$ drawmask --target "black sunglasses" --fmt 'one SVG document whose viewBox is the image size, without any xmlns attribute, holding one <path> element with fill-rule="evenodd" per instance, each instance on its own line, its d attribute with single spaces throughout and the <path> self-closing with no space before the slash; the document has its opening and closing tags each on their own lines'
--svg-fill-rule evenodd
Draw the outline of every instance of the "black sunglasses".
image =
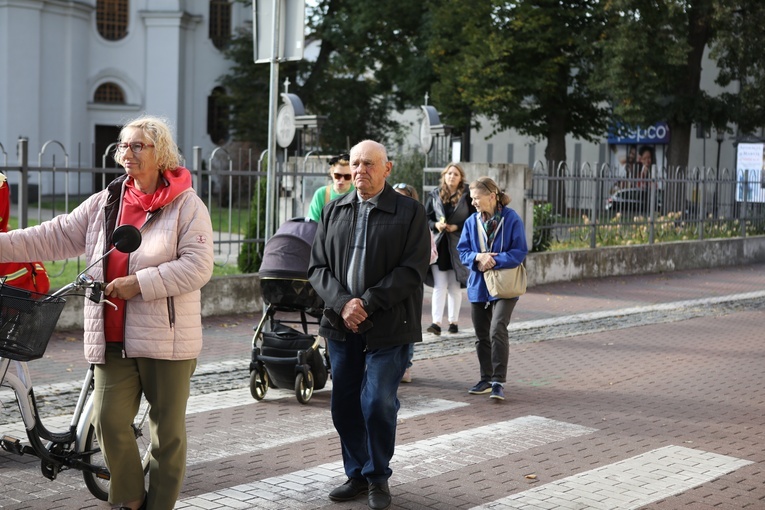
<svg viewBox="0 0 765 510">
<path fill-rule="evenodd" d="M 333 166 L 342 161 L 346 161 L 346 162 L 350 161 L 350 157 L 348 153 L 344 153 L 333 157 L 329 159 L 329 166 Z"/>
<path fill-rule="evenodd" d="M 337 173 L 333 173 L 334 179 L 338 180 L 342 179 L 346 180 L 346 181 L 351 179 L 352 178 L 352 174 L 345 174 Z"/>
<path fill-rule="evenodd" d="M 396 183 L 398 184 L 394 184 L 393 187 L 395 189 L 407 189 L 407 184 L 405 183 Z"/>
</svg>

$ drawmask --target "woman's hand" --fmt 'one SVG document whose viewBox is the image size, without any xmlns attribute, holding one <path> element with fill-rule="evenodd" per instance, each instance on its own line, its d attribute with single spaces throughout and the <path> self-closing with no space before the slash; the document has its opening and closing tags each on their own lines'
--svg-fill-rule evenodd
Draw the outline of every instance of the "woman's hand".
<svg viewBox="0 0 765 510">
<path fill-rule="evenodd" d="M 476 259 L 479 271 L 484 272 L 495 267 L 496 266 L 496 262 L 494 258 L 498 253 L 487 252 L 476 254 Z"/>
<path fill-rule="evenodd" d="M 140 286 L 136 275 L 128 275 L 128 276 L 117 278 L 107 284 L 104 290 L 104 294 L 106 297 L 117 298 L 124 300 L 128 300 L 137 295 L 141 292 Z"/>
<path fill-rule="evenodd" d="M 457 225 L 452 224 L 448 224 L 444 222 L 438 222 L 436 223 L 435 224 L 435 228 L 440 232 L 444 231 L 444 230 L 450 233 L 456 232 L 458 229 Z"/>
</svg>

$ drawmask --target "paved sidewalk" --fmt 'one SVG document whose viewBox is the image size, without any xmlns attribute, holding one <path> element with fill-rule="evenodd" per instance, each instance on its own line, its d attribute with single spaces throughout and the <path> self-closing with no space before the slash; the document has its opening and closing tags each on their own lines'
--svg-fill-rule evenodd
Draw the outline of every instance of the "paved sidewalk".
<svg viewBox="0 0 765 510">
<path fill-rule="evenodd" d="M 757 299 L 760 293 L 765 293 L 765 264 L 751 265 L 650 275 L 615 277 L 549 284 L 531 288 L 520 299 L 512 318 L 511 329 L 544 328 L 556 323 L 576 325 L 583 321 L 606 317 L 626 317 L 632 314 L 645 314 L 653 307 L 669 303 L 690 302 L 687 306 L 697 306 L 693 300 L 708 299 L 726 299 L 735 300 Z M 258 311 L 248 314 L 208 317 L 204 319 L 205 346 L 198 362 L 202 365 L 226 360 L 231 361 L 239 359 L 245 364 L 249 364 L 253 330 L 262 316 Z M 44 358 L 30 364 L 35 384 L 40 385 L 73 380 L 88 367 L 82 357 L 81 332 L 55 332 Z M 460 334 L 455 335 L 444 332 L 439 338 L 426 333 L 425 338 L 427 343 L 441 342 L 448 348 L 450 340 L 472 338 L 472 323 L 470 317 L 470 304 L 465 297 L 462 303 L 460 317 Z M 422 324 L 424 330 L 430 323 L 431 289 L 426 287 Z"/>
<path fill-rule="evenodd" d="M 463 304 L 458 335 L 427 336 L 417 348 L 413 383 L 400 386 L 401 410 L 391 484 L 395 509 L 459 510 L 552 508 L 583 509 L 765 508 L 765 400 L 765 345 L 762 332 L 765 307 L 765 264 L 747 266 L 552 284 L 530 289 L 517 306 L 511 326 L 510 368 L 504 403 L 466 393 L 478 377 L 467 301 Z M 289 390 L 270 390 L 264 402 L 250 398 L 247 376 L 252 330 L 260 316 L 256 313 L 205 319 L 205 345 L 189 410 L 189 470 L 178 509 L 317 508 L 352 510 L 367 508 L 364 500 L 334 505 L 325 497 L 329 488 L 343 481 L 339 447 L 328 412 L 329 390 L 317 391 L 308 405 L 300 405 Z M 102 509 L 72 473 L 63 473 L 55 483 L 43 479 L 33 461 L 0 452 L 0 506 L 3 510 Z M 84 369 L 80 340 L 74 333 L 54 337 L 46 357 L 30 364 L 39 395 L 77 379 Z M 422 325 L 430 323 L 428 302 Z"/>
</svg>

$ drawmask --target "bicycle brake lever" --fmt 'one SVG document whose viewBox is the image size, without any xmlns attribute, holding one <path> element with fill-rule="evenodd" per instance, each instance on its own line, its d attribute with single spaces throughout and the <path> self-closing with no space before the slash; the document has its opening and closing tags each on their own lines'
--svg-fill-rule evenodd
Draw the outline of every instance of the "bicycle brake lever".
<svg viewBox="0 0 765 510">
<path fill-rule="evenodd" d="M 116 310 L 118 310 L 118 306 L 114 303 L 106 299 L 102 299 L 98 302 L 101 304 L 107 304 L 111 306 Z"/>
</svg>

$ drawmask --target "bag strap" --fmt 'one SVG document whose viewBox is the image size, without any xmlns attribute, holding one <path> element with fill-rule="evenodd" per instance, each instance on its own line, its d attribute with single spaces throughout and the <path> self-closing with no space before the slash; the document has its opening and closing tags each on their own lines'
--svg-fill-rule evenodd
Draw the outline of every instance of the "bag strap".
<svg viewBox="0 0 765 510">
<path fill-rule="evenodd" d="M 479 241 L 481 252 L 486 252 L 486 245 L 487 237 L 480 218 L 480 214 L 476 214 L 477 229 L 478 233 Z"/>
</svg>

